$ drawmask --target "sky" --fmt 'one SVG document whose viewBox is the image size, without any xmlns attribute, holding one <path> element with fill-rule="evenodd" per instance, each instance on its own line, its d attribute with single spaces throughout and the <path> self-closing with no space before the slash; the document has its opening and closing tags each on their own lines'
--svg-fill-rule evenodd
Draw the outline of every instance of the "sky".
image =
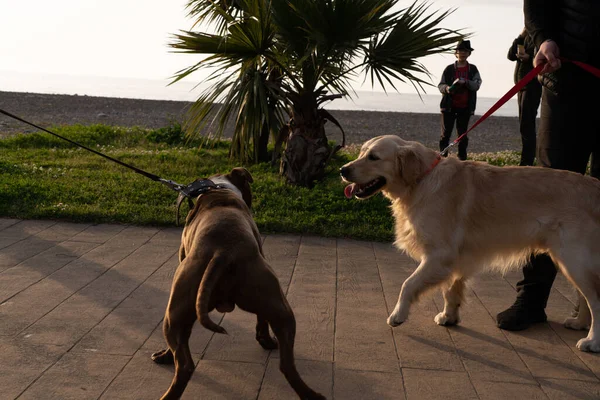
<svg viewBox="0 0 600 400">
<path fill-rule="evenodd" d="M 177 85 L 167 86 L 173 73 L 197 62 L 199 56 L 173 53 L 168 46 L 172 34 L 191 29 L 193 21 L 186 16 L 185 0 L 160 1 L 156 0 L 32 0 L 26 1 L 0 0 L 0 91 L 52 93 L 180 100 L 193 100 L 199 96 L 201 90 L 193 88 L 203 77 L 199 72 Z M 430 10 L 457 9 L 440 26 L 452 29 L 462 29 L 472 33 L 471 44 L 475 50 L 469 59 L 480 71 L 483 81 L 479 94 L 484 97 L 499 98 L 513 85 L 514 64 L 506 59 L 507 50 L 523 26 L 522 0 L 432 0 Z M 437 85 L 444 67 L 454 61 L 454 55 L 435 55 L 420 60 L 432 74 L 431 82 Z M 398 84 L 400 93 L 416 93 L 410 84 Z M 357 84 L 356 90 L 380 92 L 380 88 Z M 436 87 L 426 89 L 427 94 L 438 94 Z M 401 0 L 399 5 L 408 6 L 412 2 Z"/>
</svg>

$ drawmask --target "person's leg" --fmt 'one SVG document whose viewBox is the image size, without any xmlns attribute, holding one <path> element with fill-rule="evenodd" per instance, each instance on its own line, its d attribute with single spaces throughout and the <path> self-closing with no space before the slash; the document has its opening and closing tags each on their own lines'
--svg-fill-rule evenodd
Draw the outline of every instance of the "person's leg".
<svg viewBox="0 0 600 400">
<path fill-rule="evenodd" d="M 568 93 L 557 95 L 544 88 L 543 92 L 540 125 L 538 133 L 538 161 L 541 166 L 550 168 L 567 170 L 584 174 L 592 151 L 595 145 L 598 128 L 595 119 L 595 115 L 598 111 L 594 105 L 588 101 L 589 97 L 584 94 Z"/>
<path fill-rule="evenodd" d="M 469 120 L 471 115 L 469 111 L 465 109 L 457 113 L 457 123 L 456 121 L 457 129 L 457 135 L 459 136 L 463 134 L 467 131 L 468 127 Z M 467 149 L 469 140 L 468 136 L 464 136 L 458 144 L 458 158 L 463 161 L 467 159 Z"/>
<path fill-rule="evenodd" d="M 455 113 L 450 111 L 441 113 L 441 135 L 439 143 L 440 152 L 443 150 L 449 145 L 451 134 L 454 128 L 455 118 Z"/>
<path fill-rule="evenodd" d="M 523 279 L 517 283 L 517 297 L 512 306 L 497 315 L 497 324 L 499 328 L 507 330 L 516 331 L 525 329 L 534 323 L 544 322 L 548 319 L 544 311 L 551 288 L 557 272 L 556 268 L 550 257 L 545 254 L 534 256 L 532 255 L 530 259 L 523 269 Z"/>
<path fill-rule="evenodd" d="M 540 123 L 538 134 L 538 162 L 545 167 L 569 170 L 584 173 L 592 146 L 591 140 L 595 135 L 596 128 L 590 129 L 593 125 L 593 114 L 589 104 L 583 104 L 587 98 L 570 94 L 559 96 L 544 88 L 542 96 L 542 103 Z M 497 319 L 498 326 L 502 329 L 511 330 L 519 330 L 526 329 L 530 324 L 545 321 L 546 317 L 544 310 L 556 273 L 556 267 L 547 255 L 538 255 L 531 258 L 529 263 L 523 269 L 523 279 L 517 283 L 517 298 L 514 304 L 506 310 L 498 314 Z"/>
<path fill-rule="evenodd" d="M 541 91 L 541 86 L 539 85 L 527 87 L 526 90 L 519 92 L 519 98 L 520 130 L 522 141 L 522 149 L 520 165 L 523 166 L 529 166 L 534 165 L 536 149 L 536 123 L 537 111 L 540 103 Z"/>
</svg>

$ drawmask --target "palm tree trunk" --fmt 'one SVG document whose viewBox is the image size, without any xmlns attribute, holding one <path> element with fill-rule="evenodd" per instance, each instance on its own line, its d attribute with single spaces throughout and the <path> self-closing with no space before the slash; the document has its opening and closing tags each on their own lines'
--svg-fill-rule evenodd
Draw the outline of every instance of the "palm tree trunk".
<svg viewBox="0 0 600 400">
<path fill-rule="evenodd" d="M 293 107 L 291 111 L 292 119 L 290 123 L 291 134 L 288 139 L 285 151 L 282 157 L 280 171 L 289 183 L 301 186 L 312 187 L 315 181 L 321 180 L 325 174 L 325 167 L 332 151 L 324 130 L 325 119 L 320 115 L 314 95 L 310 93 L 293 99 Z"/>
</svg>

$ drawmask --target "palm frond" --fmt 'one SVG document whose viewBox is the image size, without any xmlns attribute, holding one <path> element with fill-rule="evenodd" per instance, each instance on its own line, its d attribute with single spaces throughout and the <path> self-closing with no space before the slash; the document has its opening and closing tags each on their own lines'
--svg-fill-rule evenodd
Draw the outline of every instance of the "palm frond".
<svg viewBox="0 0 600 400">
<path fill-rule="evenodd" d="M 370 74 L 372 85 L 376 80 L 386 89 L 381 78 L 390 77 L 403 81 L 407 81 L 418 84 L 414 87 L 419 92 L 423 84 L 431 85 L 418 75 L 429 77 L 429 71 L 417 60 L 422 57 L 450 51 L 453 44 L 467 35 L 457 31 L 444 29 L 437 27 L 453 10 L 428 14 L 429 4 L 425 3 L 419 4 L 415 2 L 411 6 L 404 10 L 391 31 L 382 34 L 374 37 L 368 51 L 365 56 L 365 74 Z"/>
</svg>

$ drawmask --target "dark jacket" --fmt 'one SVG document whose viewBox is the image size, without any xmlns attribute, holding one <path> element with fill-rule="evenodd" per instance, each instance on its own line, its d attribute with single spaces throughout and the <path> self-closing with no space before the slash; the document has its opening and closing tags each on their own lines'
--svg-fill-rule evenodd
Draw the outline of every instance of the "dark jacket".
<svg viewBox="0 0 600 400">
<path fill-rule="evenodd" d="M 446 88 L 452 85 L 456 75 L 456 62 L 449 65 L 444 69 L 438 88 L 442 94 L 442 99 L 440 105 L 441 112 L 450 111 L 452 106 L 452 95 L 447 93 L 446 92 Z M 466 86 L 469 91 L 468 108 L 471 114 L 473 114 L 476 108 L 477 94 L 482 82 L 478 69 L 475 65 L 469 63 L 468 78 Z"/>
<path fill-rule="evenodd" d="M 513 42 L 508 51 L 507 58 L 511 61 L 515 61 L 516 63 L 514 73 L 514 84 L 518 82 L 533 69 L 533 62 L 536 47 L 529 35 L 524 38 L 519 35 Z M 526 61 L 522 61 L 517 57 L 518 45 L 523 45 L 524 47 L 525 53 L 529 55 L 529 59 Z M 535 79 L 528 84 L 522 90 L 535 86 L 539 86 L 540 83 Z"/>
<path fill-rule="evenodd" d="M 591 64 L 596 67 L 600 67 L 600 10 L 600 0 L 524 0 L 525 25 L 535 44 L 538 48 L 546 40 L 554 40 L 558 45 L 562 57 Z M 543 85 L 557 93 L 567 90 L 574 85 L 582 78 L 578 75 L 587 73 L 571 63 L 563 63 L 562 67 L 554 73 L 544 75 L 541 80 Z M 596 79 L 590 75 L 590 79 Z"/>
</svg>

